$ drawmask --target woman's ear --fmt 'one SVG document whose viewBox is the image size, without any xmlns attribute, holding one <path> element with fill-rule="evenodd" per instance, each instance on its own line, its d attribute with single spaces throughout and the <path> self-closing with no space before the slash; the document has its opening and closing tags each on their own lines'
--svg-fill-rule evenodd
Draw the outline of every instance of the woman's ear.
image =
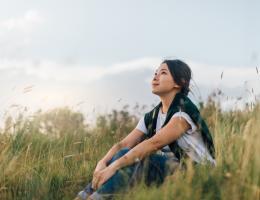
<svg viewBox="0 0 260 200">
<path fill-rule="evenodd" d="M 172 87 L 177 88 L 179 88 L 177 89 L 181 88 L 179 85 L 176 84 Z"/>
</svg>

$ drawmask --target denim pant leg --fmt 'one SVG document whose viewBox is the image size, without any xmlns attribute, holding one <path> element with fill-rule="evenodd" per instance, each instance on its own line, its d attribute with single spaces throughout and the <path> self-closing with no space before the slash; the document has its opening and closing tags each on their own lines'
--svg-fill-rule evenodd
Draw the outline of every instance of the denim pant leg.
<svg viewBox="0 0 260 200">
<path fill-rule="evenodd" d="M 163 183 L 163 182 L 165 178 L 168 174 L 168 170 L 167 163 L 166 165 L 168 158 L 164 155 L 152 154 L 147 158 L 146 158 L 144 166 L 145 168 L 145 181 L 146 185 L 151 186 L 149 185 L 154 184 L 157 186 L 158 186 Z"/>
<path fill-rule="evenodd" d="M 96 192 L 100 194 L 112 194 L 119 191 L 120 190 L 126 189 L 127 186 L 132 174 L 133 174 L 135 168 L 135 164 L 133 164 L 128 166 L 127 166 L 119 170 L 109 179 L 101 186 L 98 188 Z M 116 153 L 108 163 L 109 166 L 112 162 L 113 162 L 121 157 L 125 154 L 131 149 L 127 148 L 123 148 Z"/>
<path fill-rule="evenodd" d="M 157 185 L 163 184 L 164 179 L 167 175 L 168 169 L 166 164 L 168 159 L 166 156 L 156 154 L 152 154 L 140 162 L 134 164 L 123 168 L 119 170 L 99 188 L 96 192 L 99 194 L 112 194 L 122 189 L 127 189 L 131 184 L 139 181 L 144 175 L 145 182 L 148 186 L 154 183 Z M 116 160 L 121 157 L 125 154 L 131 149 L 127 148 L 123 148 L 115 154 L 112 158 L 108 163 L 109 165 Z M 90 194 L 94 191 L 91 187 L 92 183 L 90 182 L 84 190 L 86 192 Z"/>
</svg>

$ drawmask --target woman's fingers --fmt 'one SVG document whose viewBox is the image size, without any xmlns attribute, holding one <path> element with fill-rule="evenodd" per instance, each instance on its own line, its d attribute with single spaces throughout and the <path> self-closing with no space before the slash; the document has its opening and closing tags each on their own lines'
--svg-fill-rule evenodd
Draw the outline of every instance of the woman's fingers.
<svg viewBox="0 0 260 200">
<path fill-rule="evenodd" d="M 97 188 L 97 182 L 99 181 L 93 180 L 92 183 L 92 187 L 95 191 Z"/>
<path fill-rule="evenodd" d="M 92 183 L 92 188 L 96 190 L 97 188 L 97 186 L 99 174 L 97 171 L 93 176 Z"/>
<path fill-rule="evenodd" d="M 96 190 L 97 189 L 112 176 L 113 176 L 116 171 L 114 168 L 108 167 L 104 169 L 95 173 L 94 173 L 92 181 L 92 188 Z"/>
<path fill-rule="evenodd" d="M 100 172 L 103 171 L 96 168 L 93 174 L 92 183 L 92 188 L 95 189 L 94 186 L 97 186 L 98 177 L 100 176 Z"/>
<path fill-rule="evenodd" d="M 97 188 L 98 188 L 102 185 L 103 185 L 105 181 L 104 178 L 101 178 L 97 183 Z"/>
<path fill-rule="evenodd" d="M 104 182 L 104 178 L 100 172 L 99 174 L 94 176 L 92 180 L 92 188 L 95 190 L 99 188 Z"/>
</svg>

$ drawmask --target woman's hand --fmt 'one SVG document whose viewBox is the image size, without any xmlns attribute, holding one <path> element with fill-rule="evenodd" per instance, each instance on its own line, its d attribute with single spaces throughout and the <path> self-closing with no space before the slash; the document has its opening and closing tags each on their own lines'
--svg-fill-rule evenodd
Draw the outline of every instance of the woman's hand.
<svg viewBox="0 0 260 200">
<path fill-rule="evenodd" d="M 100 171 L 97 171 L 93 177 L 92 182 L 92 187 L 95 191 L 96 190 L 104 183 L 115 174 L 116 170 L 113 166 L 114 165 L 110 165 L 104 169 Z"/>
<path fill-rule="evenodd" d="M 93 176 L 94 176 L 96 172 L 100 171 L 105 168 L 107 167 L 107 166 L 106 162 L 105 162 L 101 160 L 97 163 L 97 165 L 94 171 Z"/>
<path fill-rule="evenodd" d="M 94 178 L 98 175 L 98 171 L 99 172 L 107 167 L 107 165 L 104 161 L 100 160 L 97 164 L 95 169 L 93 173 L 92 182 L 92 187 L 94 190 L 93 184 L 93 182 Z"/>
</svg>

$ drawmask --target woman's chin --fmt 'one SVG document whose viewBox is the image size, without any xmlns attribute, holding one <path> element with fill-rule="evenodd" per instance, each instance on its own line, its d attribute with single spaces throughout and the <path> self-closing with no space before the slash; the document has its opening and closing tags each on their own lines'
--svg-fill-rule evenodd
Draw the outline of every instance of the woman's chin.
<svg viewBox="0 0 260 200">
<path fill-rule="evenodd" d="M 156 95 L 160 94 L 158 93 L 160 92 L 156 90 L 152 90 L 152 93 Z"/>
</svg>

